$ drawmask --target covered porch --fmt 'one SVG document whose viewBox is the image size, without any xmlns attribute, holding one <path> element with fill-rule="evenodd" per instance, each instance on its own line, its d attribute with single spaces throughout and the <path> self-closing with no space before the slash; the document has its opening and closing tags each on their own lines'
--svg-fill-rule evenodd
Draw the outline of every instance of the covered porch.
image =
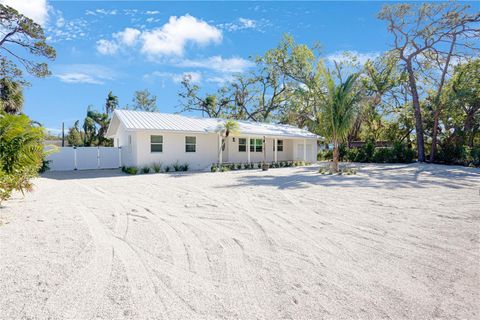
<svg viewBox="0 0 480 320">
<path fill-rule="evenodd" d="M 316 162 L 317 142 L 316 138 L 296 138 L 280 136 L 270 136 L 238 135 L 240 136 L 219 137 L 218 145 L 219 149 L 218 163 L 256 163 L 264 161 L 268 163 L 287 161 L 295 161 Z"/>
</svg>

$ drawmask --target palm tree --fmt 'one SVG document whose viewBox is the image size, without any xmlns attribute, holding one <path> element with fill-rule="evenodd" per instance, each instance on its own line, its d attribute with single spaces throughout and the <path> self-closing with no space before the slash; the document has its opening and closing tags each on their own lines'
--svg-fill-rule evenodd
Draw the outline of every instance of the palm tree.
<svg viewBox="0 0 480 320">
<path fill-rule="evenodd" d="M 330 71 L 322 66 L 319 70 L 324 82 L 324 91 L 320 101 L 319 110 L 319 124 L 325 136 L 331 140 L 334 148 L 333 153 L 332 172 L 338 172 L 339 150 L 339 143 L 346 138 L 355 119 L 357 111 L 357 103 L 360 99 L 360 90 L 356 85 L 359 74 L 355 73 L 348 76 L 344 82 L 341 78 L 336 82 Z"/>
<path fill-rule="evenodd" d="M 234 135 L 238 135 L 240 133 L 240 129 L 238 124 L 235 120 L 229 119 L 224 122 L 218 125 L 216 130 L 222 138 L 221 141 L 221 146 L 219 150 L 219 158 L 221 161 L 221 154 L 224 149 L 225 143 L 225 138 L 227 138 L 230 134 Z"/>
<path fill-rule="evenodd" d="M 11 80 L 7 78 L 2 78 L 0 81 L 0 109 L 10 114 L 16 114 L 22 111 L 24 101 L 21 83 L 19 83 Z"/>
</svg>

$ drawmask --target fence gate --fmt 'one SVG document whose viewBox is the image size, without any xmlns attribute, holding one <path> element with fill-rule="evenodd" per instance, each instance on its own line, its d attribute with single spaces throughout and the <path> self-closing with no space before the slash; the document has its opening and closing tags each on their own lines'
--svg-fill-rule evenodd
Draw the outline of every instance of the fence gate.
<svg viewBox="0 0 480 320">
<path fill-rule="evenodd" d="M 122 167 L 121 148 L 113 147 L 59 147 L 58 151 L 47 156 L 47 160 L 50 161 L 49 165 L 51 171 L 86 170 L 89 169 L 107 169 Z"/>
</svg>

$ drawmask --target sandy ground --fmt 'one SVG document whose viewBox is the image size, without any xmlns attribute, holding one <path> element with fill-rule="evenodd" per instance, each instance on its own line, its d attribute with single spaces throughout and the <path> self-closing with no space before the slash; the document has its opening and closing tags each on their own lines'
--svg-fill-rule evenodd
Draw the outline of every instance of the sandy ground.
<svg viewBox="0 0 480 320">
<path fill-rule="evenodd" d="M 356 176 L 320 176 L 313 167 L 218 173 L 158 174 L 127 176 L 115 171 L 49 173 L 36 181 L 36 190 L 25 198 L 15 197 L 0 212 L 0 319 L 379 319 L 480 319 L 480 169 L 412 164 L 400 165 L 365 166 Z"/>
</svg>

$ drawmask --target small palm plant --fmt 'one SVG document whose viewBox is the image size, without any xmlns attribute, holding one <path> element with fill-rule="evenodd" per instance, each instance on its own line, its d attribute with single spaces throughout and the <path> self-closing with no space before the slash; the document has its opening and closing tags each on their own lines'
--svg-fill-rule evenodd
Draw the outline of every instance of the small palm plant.
<svg viewBox="0 0 480 320">
<path fill-rule="evenodd" d="M 319 123 L 325 135 L 330 138 L 333 144 L 333 153 L 332 172 L 338 172 L 339 152 L 339 143 L 347 137 L 354 120 L 357 113 L 357 104 L 361 97 L 361 91 L 356 84 L 359 76 L 357 73 L 349 75 L 344 82 L 341 78 L 336 83 L 334 78 L 329 70 L 322 66 L 318 69 L 323 79 L 325 90 L 319 105 Z"/>
<path fill-rule="evenodd" d="M 216 131 L 220 133 L 223 137 L 227 137 L 231 134 L 236 135 L 240 133 L 239 123 L 232 119 L 227 119 L 223 124 L 219 124 Z"/>
</svg>

